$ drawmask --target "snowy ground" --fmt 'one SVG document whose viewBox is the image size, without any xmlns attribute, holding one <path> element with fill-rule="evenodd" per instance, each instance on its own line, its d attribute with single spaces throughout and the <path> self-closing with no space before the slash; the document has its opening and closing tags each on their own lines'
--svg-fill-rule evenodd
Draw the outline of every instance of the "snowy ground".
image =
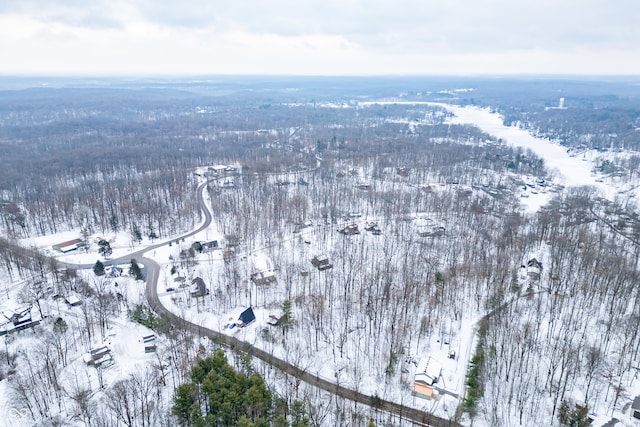
<svg viewBox="0 0 640 427">
<path fill-rule="evenodd" d="M 261 330 L 268 327 L 269 314 L 278 314 L 279 307 L 266 301 L 282 301 L 284 296 L 271 295 L 255 306 L 256 322 L 245 328 L 229 328 L 230 324 L 236 323 L 240 314 L 247 306 L 241 305 L 226 308 L 206 306 L 199 300 L 190 296 L 189 286 L 179 288 L 174 281 L 175 276 L 185 276 L 187 286 L 194 277 L 202 276 L 213 292 L 221 283 L 223 263 L 221 251 L 212 251 L 197 257 L 198 264 L 181 266 L 177 275 L 170 274 L 171 267 L 176 264 L 181 251 L 189 249 L 193 242 L 216 239 L 222 242 L 222 237 L 213 223 L 208 229 L 183 241 L 155 249 L 151 256 L 163 266 L 158 283 L 158 291 L 162 302 L 174 312 L 195 323 L 236 337 L 273 352 L 276 356 L 287 359 L 289 352 L 282 346 L 268 347 L 260 337 Z M 464 390 L 464 377 L 474 344 L 475 323 L 480 314 L 463 319 L 456 327 L 449 345 L 443 345 L 441 338 L 434 337 L 431 341 L 411 350 L 410 354 L 406 356 L 404 383 L 386 386 L 383 391 L 377 378 L 366 378 L 357 385 L 361 391 L 380 395 L 411 406 L 422 408 L 441 416 L 449 416 L 458 404 L 458 400 L 448 397 L 441 400 L 428 401 L 412 397 L 407 386 L 412 381 L 415 365 L 420 358 L 433 357 L 443 364 L 443 387 L 461 395 Z M 601 179 L 592 173 L 593 165 L 584 155 L 580 157 L 570 156 L 563 147 L 550 141 L 534 137 L 522 129 L 504 126 L 500 116 L 486 109 L 440 104 L 430 104 L 446 108 L 454 113 L 451 123 L 473 124 L 510 145 L 529 149 L 545 160 L 545 164 L 554 172 L 552 184 L 567 186 L 592 185 L 608 197 L 615 198 L 617 188 L 602 182 L 597 182 Z M 306 368 L 329 380 L 339 379 L 344 384 L 354 386 L 353 380 L 347 375 L 340 377 L 340 373 L 350 362 L 346 359 L 331 363 L 326 363 L 333 358 L 328 354 L 318 353 L 316 359 L 304 361 Z M 95 251 L 65 255 L 60 255 L 49 249 L 52 244 L 76 237 L 73 232 L 31 240 L 27 243 L 47 250 L 66 262 L 91 263 L 99 258 Z M 274 267 L 266 253 L 254 252 L 243 256 L 239 255 L 247 265 L 247 272 L 268 270 Z M 110 236 L 114 250 L 113 257 L 117 257 L 151 242 L 143 242 L 138 247 L 125 232 Z M 520 199 L 527 211 L 534 212 L 551 198 L 552 194 L 545 192 L 536 192 Z M 447 357 L 453 347 L 458 356 L 454 361 Z M 258 301 L 258 296 L 248 298 Z"/>
<path fill-rule="evenodd" d="M 158 283 L 158 292 L 164 305 L 189 320 L 215 330 L 230 334 L 258 346 L 267 348 L 258 336 L 264 328 L 268 328 L 269 315 L 278 313 L 279 306 L 270 304 L 266 299 L 255 307 L 256 322 L 245 328 L 229 328 L 229 324 L 236 322 L 239 315 L 246 307 L 241 305 L 213 310 L 205 309 L 199 300 L 190 296 L 189 287 L 177 288 L 170 270 L 179 260 L 181 251 L 188 250 L 194 241 L 224 240 L 216 229 L 215 222 L 207 229 L 183 241 L 155 249 L 146 255 L 153 258 L 163 266 Z M 545 165 L 554 172 L 553 183 L 568 186 L 592 185 L 610 199 L 614 199 L 620 190 L 593 173 L 592 152 L 573 157 L 557 143 L 535 137 L 520 128 L 504 126 L 501 117 L 487 109 L 430 103 L 455 113 L 450 123 L 470 123 L 514 146 L 529 149 L 545 160 Z M 444 387 L 460 394 L 464 391 L 464 376 L 473 347 L 477 314 L 463 318 L 450 338 L 451 343 L 445 346 L 440 337 L 411 350 L 407 358 L 406 380 L 410 383 L 414 373 L 411 367 L 421 357 L 434 357 L 443 363 Z M 112 333 L 104 341 L 111 347 L 117 363 L 105 373 L 107 381 L 111 382 L 136 370 L 154 357 L 145 353 L 139 342 L 141 335 L 151 333 L 148 329 L 121 318 L 113 321 Z M 24 240 L 24 245 L 38 248 L 64 262 L 90 264 L 99 259 L 108 264 L 97 252 L 97 245 L 92 245 L 89 249 L 61 255 L 51 249 L 51 245 L 79 237 L 79 230 Z M 198 265 L 182 265 L 177 275 L 184 276 L 188 284 L 193 277 L 202 276 L 211 288 L 211 301 L 215 288 L 220 284 L 223 264 L 222 251 L 212 251 L 197 257 Z M 405 384 L 393 384 L 384 394 L 386 398 L 392 398 L 407 405 L 419 407 L 442 416 L 449 416 L 458 404 L 455 399 L 447 397 L 442 400 L 427 401 L 412 397 Z M 107 236 L 91 235 L 88 240 L 93 243 L 99 236 L 110 240 L 113 250 L 112 259 L 151 245 L 151 241 L 134 242 L 129 234 L 121 232 Z M 325 379 L 334 380 L 349 361 L 345 359 L 335 364 L 326 362 L 332 358 L 327 354 L 318 353 L 316 360 L 305 361 L 306 367 Z M 273 265 L 266 253 L 254 252 L 244 255 L 249 271 L 273 269 Z M 533 213 L 553 196 L 548 193 L 537 193 L 521 199 L 527 210 Z M 132 280 L 123 278 L 119 285 L 131 293 L 127 296 L 135 301 L 143 295 L 143 285 Z M 23 426 L 22 414 L 5 405 L 2 416 L 9 426 Z M 374 378 L 367 378 L 360 385 L 360 391 L 381 395 L 381 384 Z M 3 295 L 2 309 L 15 309 L 16 296 L 11 294 L 18 286 L 14 286 Z M 279 357 L 287 359 L 288 350 L 280 345 L 270 349 Z M 72 363 L 69 368 L 79 370 L 85 368 L 81 360 Z M 451 347 L 455 348 L 458 357 L 453 361 L 447 357 Z M 600 425 L 610 418 L 605 416 L 597 418 L 595 425 Z M 5 381 L 0 386 L 0 399 L 6 394 Z M 628 393 L 632 395 L 640 393 L 640 384 Z M 73 308 L 57 310 L 68 310 L 67 315 L 73 317 Z M 278 295 L 270 301 L 282 301 L 282 296 Z M 88 381 L 98 381 L 88 373 Z M 349 378 L 343 378 L 344 383 L 349 384 Z M 623 419 L 625 414 L 614 414 Z"/>
<path fill-rule="evenodd" d="M 433 105 L 442 106 L 456 115 L 449 122 L 457 124 L 474 124 L 487 133 L 501 139 L 511 146 L 519 147 L 530 150 L 543 159 L 546 167 L 554 173 L 553 182 L 567 187 L 588 185 L 594 187 L 606 198 L 613 200 L 622 194 L 626 197 L 634 198 L 640 195 L 640 190 L 626 182 L 623 187 L 607 183 L 604 176 L 593 173 L 597 153 L 587 151 L 578 156 L 567 152 L 565 148 L 554 142 L 536 137 L 524 130 L 513 126 L 505 126 L 500 115 L 492 112 L 488 109 L 434 103 Z M 593 426 L 600 426 L 610 421 L 613 416 L 620 420 L 620 426 L 638 426 L 640 422 L 630 418 L 628 413 L 617 412 L 604 414 L 595 407 L 596 411 L 592 413 L 594 419 Z M 550 199 L 551 194 L 539 194 L 535 196 L 521 199 L 528 211 L 535 212 Z M 633 386 L 625 391 L 630 399 L 640 394 L 640 382 L 635 382 Z"/>
</svg>

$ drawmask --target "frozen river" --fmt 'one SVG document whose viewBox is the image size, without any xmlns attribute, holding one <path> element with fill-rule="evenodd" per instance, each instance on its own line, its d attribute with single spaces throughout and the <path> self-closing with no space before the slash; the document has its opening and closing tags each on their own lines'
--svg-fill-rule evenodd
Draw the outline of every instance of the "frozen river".
<svg viewBox="0 0 640 427">
<path fill-rule="evenodd" d="M 598 182 L 599 177 L 593 173 L 594 163 L 580 156 L 573 156 L 567 153 L 566 149 L 557 143 L 531 135 L 528 131 L 514 126 L 504 126 L 501 114 L 491 112 L 489 109 L 469 106 L 463 107 L 455 105 L 435 103 L 429 104 L 445 108 L 456 115 L 449 122 L 455 124 L 473 124 L 488 134 L 503 140 L 508 145 L 530 150 L 544 160 L 546 168 L 553 174 L 553 183 L 563 185 L 567 187 L 588 185 L 597 188 L 605 198 L 614 199 L 618 189 L 603 182 Z M 527 207 L 527 211 L 534 211 L 547 202 L 550 197 L 550 194 L 538 194 L 523 200 L 523 204 Z"/>
</svg>

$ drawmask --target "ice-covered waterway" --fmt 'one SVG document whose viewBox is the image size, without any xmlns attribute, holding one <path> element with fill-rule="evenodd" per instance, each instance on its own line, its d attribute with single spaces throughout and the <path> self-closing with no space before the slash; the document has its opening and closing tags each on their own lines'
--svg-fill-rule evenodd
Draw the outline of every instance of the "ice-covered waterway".
<svg viewBox="0 0 640 427">
<path fill-rule="evenodd" d="M 483 109 L 472 107 L 463 107 L 445 104 L 439 104 L 456 115 L 449 122 L 457 124 L 474 124 L 486 133 L 501 139 L 509 145 L 529 149 L 538 156 L 544 159 L 546 167 L 555 174 L 557 182 L 567 186 L 593 185 L 605 193 L 614 189 L 602 183 L 596 182 L 597 177 L 592 172 L 593 165 L 579 157 L 569 155 L 564 147 L 551 141 L 533 136 L 526 130 L 512 126 L 505 126 L 501 115 L 492 112 L 488 109 Z"/>
<path fill-rule="evenodd" d="M 395 104 L 426 105 L 444 108 L 456 115 L 449 120 L 450 124 L 473 124 L 488 134 L 501 139 L 509 145 L 529 149 L 544 160 L 547 168 L 555 173 L 558 183 L 568 186 L 575 186 L 592 185 L 604 192 L 615 191 L 613 187 L 596 181 L 597 177 L 591 172 L 593 166 L 591 162 L 583 160 L 581 157 L 569 155 L 564 147 L 555 142 L 533 136 L 526 130 L 513 126 L 504 125 L 502 116 L 492 111 L 488 108 L 480 108 L 472 106 L 461 106 L 450 104 L 431 102 L 374 101 L 358 103 L 363 106 L 374 104 Z"/>
<path fill-rule="evenodd" d="M 433 103 L 452 112 L 456 116 L 450 119 L 450 123 L 457 124 L 473 124 L 486 133 L 502 140 L 508 145 L 530 150 L 544 160 L 546 168 L 554 175 L 553 182 L 567 187 L 584 186 L 594 186 L 605 198 L 614 199 L 618 189 L 603 182 L 598 182 L 598 176 L 593 173 L 594 164 L 589 160 L 579 156 L 571 155 L 560 144 L 546 139 L 535 137 L 526 130 L 513 126 L 504 125 L 502 115 L 492 112 L 487 108 L 480 108 L 469 106 L 463 107 L 455 105 Z M 523 204 L 528 205 L 529 210 L 534 210 L 544 199 L 548 199 L 549 195 L 539 195 L 531 200 L 523 200 Z"/>
</svg>

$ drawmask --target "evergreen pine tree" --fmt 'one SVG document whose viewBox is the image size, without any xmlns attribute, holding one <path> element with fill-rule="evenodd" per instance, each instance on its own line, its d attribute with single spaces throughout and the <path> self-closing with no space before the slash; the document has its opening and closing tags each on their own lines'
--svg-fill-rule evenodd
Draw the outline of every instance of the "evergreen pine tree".
<svg viewBox="0 0 640 427">
<path fill-rule="evenodd" d="M 133 276 L 136 280 L 143 280 L 142 272 L 140 268 L 135 259 L 131 259 L 131 262 L 129 270 L 129 275 Z"/>
<path fill-rule="evenodd" d="M 103 276 L 105 273 L 105 268 L 103 263 L 99 260 L 97 260 L 93 268 L 93 271 L 96 276 Z"/>
</svg>

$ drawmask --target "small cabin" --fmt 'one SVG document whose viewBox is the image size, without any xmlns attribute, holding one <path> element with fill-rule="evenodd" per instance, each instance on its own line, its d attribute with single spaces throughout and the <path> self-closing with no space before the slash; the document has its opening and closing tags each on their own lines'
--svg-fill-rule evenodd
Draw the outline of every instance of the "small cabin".
<svg viewBox="0 0 640 427">
<path fill-rule="evenodd" d="M 143 344 L 145 353 L 152 353 L 156 351 L 156 344 L 157 336 L 154 334 L 151 334 L 147 335 L 143 335 L 139 341 Z"/>
<path fill-rule="evenodd" d="M 640 396 L 636 396 L 632 403 L 630 415 L 634 418 L 636 419 L 640 419 Z"/>
<path fill-rule="evenodd" d="M 110 348 L 106 346 L 101 346 L 92 349 L 86 353 L 82 356 L 85 363 L 88 365 L 99 367 L 103 365 L 111 363 L 113 361 Z"/>
<path fill-rule="evenodd" d="M 250 275 L 250 278 L 253 283 L 257 285 L 268 285 L 276 282 L 277 280 L 274 271 L 263 271 L 261 272 L 257 272 Z"/>
<path fill-rule="evenodd" d="M 325 255 L 316 255 L 311 261 L 312 265 L 318 269 L 319 271 L 323 271 L 332 268 L 333 266 L 329 261 L 328 257 Z"/>
<path fill-rule="evenodd" d="M 208 294 L 209 294 L 209 292 L 203 279 L 199 277 L 197 277 L 192 280 L 192 286 L 190 292 L 191 297 L 202 297 Z"/>
<path fill-rule="evenodd" d="M 355 235 L 360 234 L 360 232 L 358 228 L 358 225 L 354 223 L 345 226 L 341 229 L 338 230 L 339 233 L 346 235 Z"/>
<path fill-rule="evenodd" d="M 256 320 L 256 317 L 251 307 L 249 307 L 240 314 L 239 319 L 239 326 L 242 327 L 248 326 Z"/>
<path fill-rule="evenodd" d="M 77 295 L 73 294 L 65 298 L 65 300 L 66 304 L 70 307 L 73 307 L 78 306 L 82 304 L 82 301 Z"/>
</svg>

